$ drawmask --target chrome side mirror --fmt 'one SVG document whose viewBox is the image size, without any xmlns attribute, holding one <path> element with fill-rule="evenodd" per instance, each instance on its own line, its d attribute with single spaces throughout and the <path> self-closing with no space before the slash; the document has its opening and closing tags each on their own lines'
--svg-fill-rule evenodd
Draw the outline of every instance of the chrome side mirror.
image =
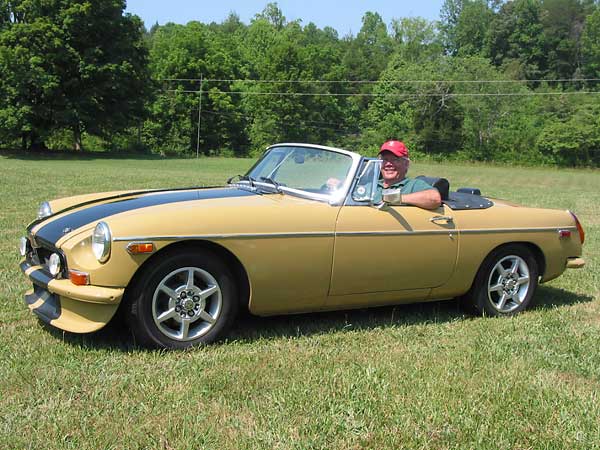
<svg viewBox="0 0 600 450">
<path fill-rule="evenodd" d="M 397 206 L 402 205 L 402 195 L 400 189 L 384 189 L 382 193 L 382 198 L 384 203 L 391 205 Z"/>
</svg>

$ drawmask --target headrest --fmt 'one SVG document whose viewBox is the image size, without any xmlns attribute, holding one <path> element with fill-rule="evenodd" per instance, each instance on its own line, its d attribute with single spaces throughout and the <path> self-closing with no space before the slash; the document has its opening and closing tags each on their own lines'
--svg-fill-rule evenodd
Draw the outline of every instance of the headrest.
<svg viewBox="0 0 600 450">
<path fill-rule="evenodd" d="M 426 182 L 438 190 L 440 194 L 442 200 L 448 200 L 449 192 L 449 181 L 444 178 L 433 177 L 429 177 L 421 175 L 415 178 L 420 179 Z"/>
</svg>

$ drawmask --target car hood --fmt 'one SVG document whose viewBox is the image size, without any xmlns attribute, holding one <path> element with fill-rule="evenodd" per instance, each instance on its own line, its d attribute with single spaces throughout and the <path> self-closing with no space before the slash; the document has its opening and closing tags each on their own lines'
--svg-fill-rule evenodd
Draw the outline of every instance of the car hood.
<svg viewBox="0 0 600 450">
<path fill-rule="evenodd" d="M 70 205 L 61 211 L 45 219 L 33 222 L 28 229 L 30 233 L 35 235 L 37 239 L 53 245 L 62 237 L 101 220 L 105 220 L 120 215 L 139 212 L 161 206 L 166 207 L 177 204 L 182 205 L 189 202 L 196 202 L 204 200 L 230 199 L 244 197 L 259 197 L 256 193 L 235 187 L 223 187 L 221 188 L 201 188 L 154 191 L 114 192 L 83 197 L 84 202 L 62 202 Z"/>
</svg>

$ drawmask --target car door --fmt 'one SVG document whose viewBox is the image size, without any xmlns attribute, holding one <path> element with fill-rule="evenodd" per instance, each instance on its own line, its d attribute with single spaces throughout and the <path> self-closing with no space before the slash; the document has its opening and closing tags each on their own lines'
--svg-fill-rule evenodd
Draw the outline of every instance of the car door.
<svg viewBox="0 0 600 450">
<path fill-rule="evenodd" d="M 446 205 L 431 211 L 412 206 L 395 206 L 382 210 L 368 206 L 343 206 L 339 213 L 336 227 L 330 296 L 420 289 L 440 287 L 449 279 L 455 268 L 459 238 L 452 217 L 452 212 Z"/>
<path fill-rule="evenodd" d="M 332 272 L 329 295 L 334 296 L 391 292 L 418 292 L 418 297 L 430 289 L 443 285 L 452 276 L 456 263 L 459 238 L 450 207 L 443 205 L 435 210 L 427 210 L 413 206 L 373 205 L 373 198 L 381 164 L 375 160 L 366 160 L 345 205 L 340 210 L 336 223 Z M 357 304 L 363 301 L 356 299 Z"/>
</svg>

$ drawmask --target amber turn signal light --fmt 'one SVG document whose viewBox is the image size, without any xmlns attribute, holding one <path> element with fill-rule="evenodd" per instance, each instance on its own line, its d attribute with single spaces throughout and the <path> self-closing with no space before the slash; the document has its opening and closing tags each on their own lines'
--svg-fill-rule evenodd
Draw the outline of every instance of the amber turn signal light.
<svg viewBox="0 0 600 450">
<path fill-rule="evenodd" d="M 70 269 L 68 273 L 69 275 L 69 280 L 75 285 L 88 285 L 89 283 L 89 274 L 87 273 L 71 269 Z"/>
<path fill-rule="evenodd" d="M 154 251 L 154 247 L 153 243 L 135 242 L 133 242 L 127 245 L 127 251 L 131 254 L 135 255 L 136 254 L 146 254 L 151 253 Z"/>
</svg>

